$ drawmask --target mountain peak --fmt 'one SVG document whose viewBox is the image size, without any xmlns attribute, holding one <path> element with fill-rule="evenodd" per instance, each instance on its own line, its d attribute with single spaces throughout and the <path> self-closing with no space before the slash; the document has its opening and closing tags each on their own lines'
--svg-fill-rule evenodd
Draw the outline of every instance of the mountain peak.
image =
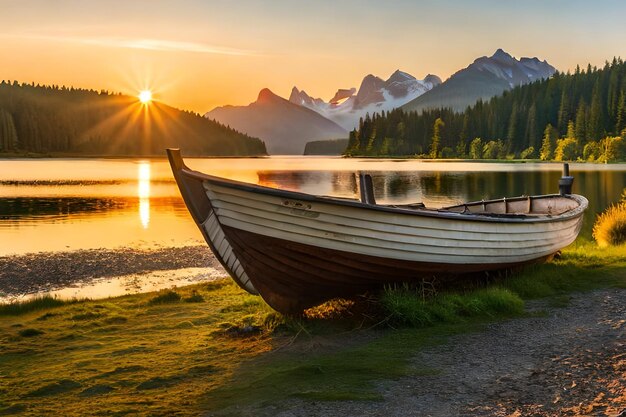
<svg viewBox="0 0 626 417">
<path fill-rule="evenodd" d="M 513 59 L 513 57 L 502 49 L 500 48 L 496 50 L 497 51 L 493 54 L 492 58 L 497 59 Z"/>
<path fill-rule="evenodd" d="M 274 101 L 279 97 L 267 88 L 263 88 L 259 93 L 257 100 L 258 103 L 265 103 Z"/>
<path fill-rule="evenodd" d="M 442 82 L 441 78 L 436 75 L 432 74 L 428 74 L 424 79 L 424 82 L 430 83 L 434 86 L 436 86 L 442 83 Z"/>
<path fill-rule="evenodd" d="M 291 91 L 290 98 L 289 96 L 289 101 L 293 103 L 300 104 L 299 102 L 300 98 L 300 92 L 296 86 L 294 86 Z"/>
<path fill-rule="evenodd" d="M 386 82 L 398 81 L 403 82 L 401 81 L 413 80 L 416 78 L 407 73 L 402 71 L 398 68 L 389 78 Z"/>
</svg>

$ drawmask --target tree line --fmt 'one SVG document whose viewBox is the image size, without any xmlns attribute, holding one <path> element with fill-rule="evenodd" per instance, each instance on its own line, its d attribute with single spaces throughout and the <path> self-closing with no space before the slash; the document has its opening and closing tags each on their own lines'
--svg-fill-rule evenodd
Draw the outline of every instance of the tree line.
<svg viewBox="0 0 626 417">
<path fill-rule="evenodd" d="M 0 153 L 22 154 L 31 153 L 54 154 L 113 155 L 163 155 L 166 147 L 179 147 L 188 155 L 224 156 L 235 155 L 266 155 L 264 142 L 207 119 L 196 113 L 175 109 L 162 103 L 154 101 L 147 105 L 142 105 L 137 98 L 108 92 L 53 85 L 49 86 L 2 81 L 0 85 Z"/>
<path fill-rule="evenodd" d="M 626 159 L 626 66 L 621 58 L 615 58 L 610 62 L 606 62 L 602 69 L 588 65 L 586 69 L 577 68 L 573 73 L 556 72 L 552 78 L 517 87 L 485 102 L 481 100 L 459 113 L 447 108 L 426 110 L 420 113 L 397 109 L 361 118 L 358 128 L 351 132 L 345 154 L 349 156 L 369 156 L 414 155 L 425 158 L 511 159 L 576 160 L 607 162 Z"/>
</svg>

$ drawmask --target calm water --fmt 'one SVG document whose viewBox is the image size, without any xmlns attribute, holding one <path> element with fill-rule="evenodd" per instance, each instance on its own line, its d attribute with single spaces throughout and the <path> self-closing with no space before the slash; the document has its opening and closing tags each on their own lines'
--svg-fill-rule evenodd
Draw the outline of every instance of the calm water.
<svg viewBox="0 0 626 417">
<path fill-rule="evenodd" d="M 79 160 L 0 160 L 0 255 L 93 248 L 180 246 L 203 242 L 180 197 L 166 160 L 99 159 Z M 357 195 L 356 171 L 367 171 L 373 175 L 377 201 L 385 203 L 423 202 L 429 206 L 438 207 L 466 201 L 510 196 L 539 194 L 556 192 L 561 164 L 515 164 L 356 159 L 301 157 L 274 157 L 249 159 L 188 159 L 187 164 L 192 168 L 223 177 L 285 189 L 298 190 L 313 194 L 352 197 Z M 575 178 L 574 192 L 585 195 L 591 202 L 583 234 L 589 237 L 594 215 L 619 198 L 626 185 L 626 164 L 614 165 L 571 164 L 571 170 Z"/>
</svg>

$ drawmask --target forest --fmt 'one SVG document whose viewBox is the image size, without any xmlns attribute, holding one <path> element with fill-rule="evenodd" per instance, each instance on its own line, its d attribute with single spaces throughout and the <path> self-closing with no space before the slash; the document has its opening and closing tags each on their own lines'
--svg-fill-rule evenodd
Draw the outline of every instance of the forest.
<svg viewBox="0 0 626 417">
<path fill-rule="evenodd" d="M 350 132 L 349 143 L 344 154 L 348 156 L 413 156 L 424 158 L 513 159 L 576 160 L 602 162 L 626 160 L 626 65 L 621 58 L 615 58 L 610 62 L 606 62 L 602 69 L 588 65 L 586 69 L 577 68 L 573 73 L 555 73 L 551 78 L 515 88 L 485 102 L 479 101 L 462 112 L 455 112 L 450 109 L 432 109 L 417 113 L 396 109 L 380 114 L 368 115 L 360 121 L 358 128 Z"/>
<path fill-rule="evenodd" d="M 207 156 L 237 156 L 266 155 L 265 144 L 257 138 L 253 138 L 191 112 L 178 110 L 155 100 L 146 105 L 134 97 L 102 91 L 88 90 L 62 86 L 44 86 L 5 81 L 0 84 L 0 154 L 21 155 L 37 154 L 54 156 L 58 155 L 163 156 L 166 147 L 180 147 L 186 155 Z"/>
<path fill-rule="evenodd" d="M 348 139 L 333 139 L 329 140 L 323 140 L 307 142 L 304 151 L 303 155 L 325 155 L 329 156 L 336 155 L 341 155 L 346 148 L 348 144 Z"/>
</svg>

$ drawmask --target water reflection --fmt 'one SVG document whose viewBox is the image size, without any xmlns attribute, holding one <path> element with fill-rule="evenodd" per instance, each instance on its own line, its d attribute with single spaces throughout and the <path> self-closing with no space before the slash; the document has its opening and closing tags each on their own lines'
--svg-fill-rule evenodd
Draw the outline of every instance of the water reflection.
<svg viewBox="0 0 626 417">
<path fill-rule="evenodd" d="M 0 160 L 0 256 L 17 253 L 95 248 L 171 246 L 202 243 L 203 239 L 184 205 L 166 160 L 96 160 Z M 373 176 L 376 200 L 384 205 L 422 202 L 433 208 L 468 201 L 522 195 L 556 193 L 561 164 L 430 163 L 419 161 L 389 161 L 328 158 L 290 158 L 210 159 L 187 160 L 191 168 L 218 176 L 285 189 L 300 191 L 316 195 L 328 195 L 347 198 L 357 198 L 359 194 L 357 173 L 364 170 Z M 575 192 L 586 196 L 590 202 L 581 236 L 590 238 L 594 216 L 618 199 L 626 185 L 626 165 L 594 165 L 572 164 Z"/>
<path fill-rule="evenodd" d="M 150 162 L 142 162 L 138 164 L 138 186 L 139 208 L 139 215 L 142 226 L 146 229 L 148 228 L 150 221 L 150 189 L 151 171 Z"/>
<path fill-rule="evenodd" d="M 10 197 L 8 198 L 0 197 L 0 221 L 4 220 L 13 222 L 42 221 L 50 222 L 57 221 L 61 221 L 71 216 L 76 217 L 127 209 L 132 205 L 130 201 L 124 199 L 104 198 L 62 197 Z"/>
</svg>

